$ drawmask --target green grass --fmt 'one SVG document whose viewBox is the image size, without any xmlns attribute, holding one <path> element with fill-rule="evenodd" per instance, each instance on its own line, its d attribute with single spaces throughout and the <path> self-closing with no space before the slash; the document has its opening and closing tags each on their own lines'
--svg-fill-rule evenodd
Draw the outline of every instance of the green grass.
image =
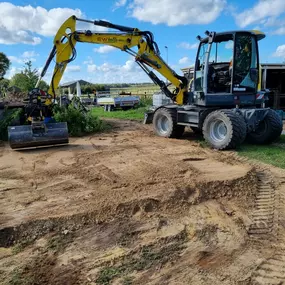
<svg viewBox="0 0 285 285">
<path fill-rule="evenodd" d="M 155 267 L 159 265 L 163 265 L 173 259 L 178 258 L 180 253 L 185 247 L 184 243 L 187 242 L 187 235 L 183 232 L 179 240 L 175 243 L 167 244 L 159 248 L 155 248 L 156 245 L 144 246 L 139 254 L 135 257 L 131 256 L 125 257 L 125 260 L 122 260 L 121 264 L 119 265 L 106 266 L 99 271 L 96 281 L 96 284 L 101 285 L 107 285 L 112 284 L 113 279 L 123 277 L 122 285 L 132 285 L 133 278 L 128 275 L 134 272 L 144 271 Z"/>
<path fill-rule="evenodd" d="M 12 251 L 13 254 L 17 254 L 21 252 L 28 246 L 33 243 L 33 240 L 31 239 L 26 239 L 28 240 L 23 240 L 19 242 L 13 246 Z"/>
<path fill-rule="evenodd" d="M 143 120 L 144 116 L 144 111 L 145 113 L 146 109 L 145 107 L 141 107 L 136 109 L 132 109 L 124 111 L 122 110 L 118 110 L 110 112 L 106 112 L 103 107 L 95 107 L 97 108 L 93 108 L 91 112 L 95 115 L 101 118 L 114 118 L 132 120 Z"/>
<path fill-rule="evenodd" d="M 260 161 L 264 163 L 270 164 L 277 167 L 285 169 L 285 135 L 282 135 L 279 141 L 270 145 L 254 145 L 244 144 L 237 150 L 239 154 L 239 155 L 252 159 Z"/>
</svg>

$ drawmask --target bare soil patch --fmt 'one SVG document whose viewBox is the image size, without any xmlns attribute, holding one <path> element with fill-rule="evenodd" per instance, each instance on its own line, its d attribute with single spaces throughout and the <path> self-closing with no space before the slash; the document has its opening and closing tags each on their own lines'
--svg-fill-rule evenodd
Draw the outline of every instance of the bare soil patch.
<svg viewBox="0 0 285 285">
<path fill-rule="evenodd" d="M 2 284 L 215 284 L 251 284 L 253 272 L 272 251 L 270 247 L 251 241 L 247 231 L 252 219 L 258 185 L 257 169 L 247 162 L 242 162 L 227 154 L 201 148 L 191 132 L 181 140 L 159 138 L 153 135 L 151 128 L 132 121 L 110 120 L 114 130 L 107 133 L 72 140 L 69 146 L 12 152 L 6 144 L 0 146 L 0 276 L 4 276 Z"/>
</svg>

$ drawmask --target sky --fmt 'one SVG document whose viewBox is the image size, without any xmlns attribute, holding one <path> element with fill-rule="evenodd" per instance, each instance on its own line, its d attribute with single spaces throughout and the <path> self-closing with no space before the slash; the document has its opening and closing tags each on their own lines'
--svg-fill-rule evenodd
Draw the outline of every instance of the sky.
<svg viewBox="0 0 285 285">
<path fill-rule="evenodd" d="M 89 20 L 102 19 L 121 25 L 151 31 L 161 51 L 161 55 L 177 73 L 182 74 L 181 68 L 190 66 L 194 63 L 198 46 L 197 35 L 203 36 L 206 30 L 213 31 L 245 30 L 258 29 L 266 33 L 266 38 L 259 42 L 259 48 L 261 63 L 274 63 L 283 62 L 285 58 L 285 0 L 279 0 L 123 0 L 57 0 L 28 1 L 16 0 L 8 2 L 0 2 L 0 50 L 8 56 L 12 64 L 5 77 L 10 78 L 16 73 L 21 71 L 25 62 L 31 60 L 35 68 L 42 69 L 53 45 L 53 38 L 61 24 L 72 15 Z M 148 77 L 127 53 L 110 47 L 96 44 L 77 43 L 77 59 L 69 64 L 62 79 L 61 83 L 69 81 L 82 79 L 94 83 L 128 83 L 151 82 Z M 53 69 L 51 65 L 44 79 L 49 83 Z M 88 29 L 98 32 L 105 32 L 102 28 L 89 25 Z"/>
</svg>

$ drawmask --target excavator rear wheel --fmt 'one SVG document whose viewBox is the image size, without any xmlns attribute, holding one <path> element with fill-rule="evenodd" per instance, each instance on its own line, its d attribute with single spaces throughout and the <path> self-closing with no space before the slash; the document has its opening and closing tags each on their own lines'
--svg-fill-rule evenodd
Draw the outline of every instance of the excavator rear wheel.
<svg viewBox="0 0 285 285">
<path fill-rule="evenodd" d="M 225 149 L 231 149 L 235 148 L 241 144 L 245 140 L 246 136 L 246 124 L 244 118 L 240 115 L 229 110 L 218 110 L 210 113 L 206 118 L 203 124 L 203 134 L 204 138 L 213 148 L 222 150 Z"/>
<path fill-rule="evenodd" d="M 177 114 L 176 109 L 159 108 L 155 113 L 153 119 L 153 124 L 154 130 L 157 135 L 162 137 L 173 138 L 179 138 L 183 135 L 185 127 L 180 125 L 177 125 Z"/>
<path fill-rule="evenodd" d="M 274 141 L 279 138 L 282 132 L 283 128 L 282 120 L 274 110 L 270 109 L 265 117 L 263 121 L 261 121 L 255 132 L 248 133 L 247 137 L 247 141 L 250 143 L 257 144 L 268 144 Z"/>
</svg>

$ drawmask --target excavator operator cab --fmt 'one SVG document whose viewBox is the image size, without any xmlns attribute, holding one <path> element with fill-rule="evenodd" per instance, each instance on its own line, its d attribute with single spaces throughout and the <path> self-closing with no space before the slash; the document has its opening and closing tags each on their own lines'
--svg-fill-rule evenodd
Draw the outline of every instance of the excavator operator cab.
<svg viewBox="0 0 285 285">
<path fill-rule="evenodd" d="M 208 106 L 227 106 L 229 107 L 237 105 L 253 105 L 255 101 L 259 80 L 259 69 L 258 46 L 257 41 L 262 39 L 266 36 L 262 32 L 256 31 L 242 31 L 218 33 L 206 31 L 207 38 L 196 37 L 200 40 L 195 66 L 194 79 L 193 100 L 195 105 Z"/>
</svg>

